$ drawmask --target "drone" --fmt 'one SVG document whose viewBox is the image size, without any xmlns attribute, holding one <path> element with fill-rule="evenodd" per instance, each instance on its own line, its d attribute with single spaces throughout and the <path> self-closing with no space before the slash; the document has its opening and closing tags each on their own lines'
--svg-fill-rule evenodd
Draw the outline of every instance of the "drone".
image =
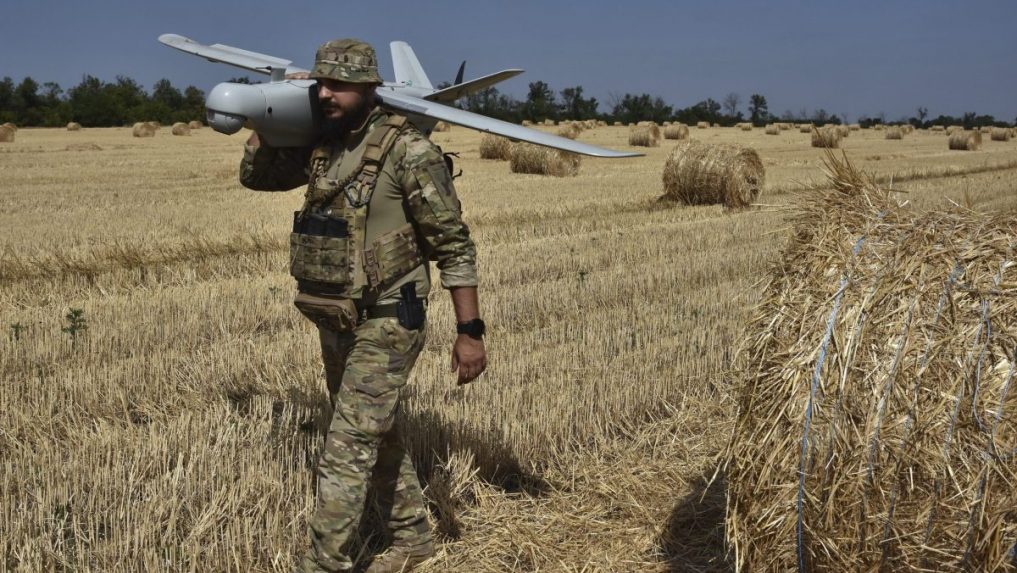
<svg viewBox="0 0 1017 573">
<path fill-rule="evenodd" d="M 293 66 L 292 61 L 221 44 L 204 45 L 181 35 L 164 33 L 157 40 L 170 47 L 216 62 L 271 76 L 268 83 L 247 84 L 226 82 L 215 85 L 206 98 L 207 122 L 216 132 L 233 135 L 245 127 L 255 130 L 264 141 L 275 147 L 297 147 L 314 145 L 321 138 L 323 123 L 318 103 L 316 81 L 307 79 L 288 79 L 288 75 L 305 73 L 310 70 Z M 452 104 L 460 99 L 523 73 L 522 69 L 510 69 L 463 82 L 464 61 L 453 85 L 440 89 L 434 88 L 410 45 L 402 41 L 392 41 L 390 45 L 395 77 L 393 82 L 385 81 L 375 90 L 382 104 L 405 115 L 422 133 L 429 135 L 438 120 L 521 141 L 590 156 L 609 158 L 635 157 L 642 154 L 607 149 L 456 108 Z"/>
</svg>

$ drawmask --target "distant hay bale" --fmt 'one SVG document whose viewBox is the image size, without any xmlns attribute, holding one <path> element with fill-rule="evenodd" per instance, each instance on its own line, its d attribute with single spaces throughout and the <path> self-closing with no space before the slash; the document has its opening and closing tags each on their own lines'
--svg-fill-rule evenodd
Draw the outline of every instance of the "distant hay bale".
<svg viewBox="0 0 1017 573">
<path fill-rule="evenodd" d="M 689 136 L 689 127 L 683 123 L 673 123 L 672 125 L 666 126 L 663 130 L 663 138 L 670 140 L 678 140 L 687 139 Z"/>
<path fill-rule="evenodd" d="M 902 128 L 898 126 L 890 126 L 886 131 L 885 135 L 885 139 L 890 140 L 902 140 L 904 135 Z"/>
<path fill-rule="evenodd" d="M 964 127 L 962 126 L 952 125 L 946 127 L 946 131 L 947 135 L 952 135 L 954 132 L 959 131 L 963 131 Z"/>
<path fill-rule="evenodd" d="M 991 141 L 1001 141 L 1005 142 L 1010 140 L 1011 136 L 1011 131 L 1007 128 L 994 128 L 991 133 Z"/>
<path fill-rule="evenodd" d="M 9 142 L 14 142 L 15 140 L 16 129 L 9 127 L 5 124 L 6 125 L 0 125 L 0 142 L 6 143 Z"/>
<path fill-rule="evenodd" d="M 15 132 L 17 132 L 18 129 L 16 125 L 10 122 L 6 122 L 1 126 L 7 128 Z"/>
<path fill-rule="evenodd" d="M 596 122 L 596 126 L 599 127 L 607 127 L 609 123 L 605 120 L 597 120 Z"/>
<path fill-rule="evenodd" d="M 181 122 L 177 122 L 172 125 L 171 131 L 172 135 L 177 136 L 190 136 L 190 129 L 186 123 Z"/>
<path fill-rule="evenodd" d="M 758 153 L 750 148 L 738 145 L 710 145 L 699 141 L 687 140 L 678 143 L 668 154 L 663 172 L 664 199 L 691 205 L 722 204 L 729 208 L 748 207 L 758 198 L 765 181 L 765 171 Z"/>
<path fill-rule="evenodd" d="M 197 130 L 203 128 L 204 125 L 200 121 L 194 120 L 188 123 L 189 128 L 192 130 Z"/>
<path fill-rule="evenodd" d="M 431 130 L 434 132 L 445 132 L 450 131 L 451 127 L 449 123 L 442 121 L 438 121 Z"/>
<path fill-rule="evenodd" d="M 630 131 L 628 139 L 628 145 L 644 147 L 655 147 L 659 145 L 659 139 L 654 136 L 654 132 L 649 126 L 639 126 L 637 125 Z"/>
<path fill-rule="evenodd" d="M 556 124 L 555 120 L 550 119 L 546 119 L 542 122 L 544 126 L 555 126 Z"/>
<path fill-rule="evenodd" d="M 556 132 L 556 135 L 569 139 L 574 139 L 581 133 L 581 129 L 577 125 L 572 123 L 562 124 Z"/>
<path fill-rule="evenodd" d="M 713 123 L 712 126 L 714 128 L 719 128 L 722 126 L 718 123 Z"/>
<path fill-rule="evenodd" d="M 148 121 L 144 123 L 153 129 L 158 130 L 162 128 L 161 124 L 157 121 Z"/>
<path fill-rule="evenodd" d="M 813 128 L 811 134 L 811 146 L 818 148 L 838 148 L 842 137 L 837 129 L 832 126 L 825 126 L 820 128 Z"/>
<path fill-rule="evenodd" d="M 915 129 L 913 125 L 909 124 L 902 124 L 901 128 L 904 134 L 907 135 L 913 133 Z"/>
<path fill-rule="evenodd" d="M 697 129 L 706 129 L 710 128 L 710 122 L 701 121 L 696 124 Z"/>
<path fill-rule="evenodd" d="M 850 131 L 860 131 L 861 127 L 860 128 L 860 124 L 854 123 L 856 124 L 850 124 L 848 127 Z"/>
<path fill-rule="evenodd" d="M 521 125 L 526 127 L 533 126 L 533 122 L 530 120 L 522 120 Z"/>
<path fill-rule="evenodd" d="M 655 139 L 660 139 L 661 135 L 659 127 L 655 122 L 649 121 L 644 121 L 636 123 L 637 127 L 645 127 L 649 129 Z"/>
<path fill-rule="evenodd" d="M 814 129 L 814 127 L 811 123 L 809 124 L 800 124 L 799 129 L 800 133 L 812 133 Z"/>
<path fill-rule="evenodd" d="M 578 174 L 581 163 L 581 156 L 577 154 L 546 147 L 521 142 L 512 144 L 510 159 L 510 171 L 514 173 L 548 175 L 559 177 L 574 176 Z"/>
<path fill-rule="evenodd" d="M 479 152 L 481 159 L 503 160 L 506 161 L 511 159 L 512 142 L 506 138 L 491 134 L 484 134 L 480 141 Z"/>
<path fill-rule="evenodd" d="M 82 127 L 79 123 L 75 122 L 69 122 L 66 126 L 67 131 L 79 131 L 83 128 Z"/>
<path fill-rule="evenodd" d="M 781 131 L 785 131 L 793 129 L 793 127 L 791 123 L 783 122 L 784 123 L 779 123 L 777 124 L 779 128 Z"/>
<path fill-rule="evenodd" d="M 926 571 L 1013 572 L 1017 498 L 1017 377 L 1014 351 L 1017 338 L 1017 290 L 1013 266 L 1017 218 L 965 209 L 919 212 L 830 154 L 831 187 L 800 197 L 788 242 L 762 290 L 762 298 L 743 336 L 732 372 L 736 420 L 723 465 L 727 486 L 726 539 L 738 571 L 879 572 Z"/>
<path fill-rule="evenodd" d="M 882 131 L 885 129 L 885 125 L 881 124 L 876 124 L 871 128 L 877 131 Z"/>
<path fill-rule="evenodd" d="M 992 134 L 991 133 L 992 128 L 988 126 L 984 126 L 979 129 L 979 131 L 983 134 L 988 135 Z"/>
<path fill-rule="evenodd" d="M 949 150 L 959 150 L 974 151 L 978 149 L 982 142 L 981 132 L 974 130 L 968 131 L 960 130 L 955 130 L 949 137 Z"/>
<path fill-rule="evenodd" d="M 840 136 L 843 138 L 849 137 L 850 133 L 850 129 L 844 125 L 834 125 L 835 128 Z"/>
<path fill-rule="evenodd" d="M 936 132 L 942 132 L 947 131 L 945 127 L 941 125 L 934 125 L 929 128 L 929 131 Z"/>
<path fill-rule="evenodd" d="M 769 124 L 765 126 L 765 134 L 770 135 L 779 135 L 781 130 L 778 124 Z"/>
<path fill-rule="evenodd" d="M 739 127 L 742 131 L 751 131 L 755 128 L 754 127 L 752 123 L 743 123 L 739 125 Z"/>
<path fill-rule="evenodd" d="M 133 137 L 154 137 L 156 133 L 156 128 L 149 123 L 143 122 L 138 122 L 133 125 L 132 131 Z"/>
</svg>

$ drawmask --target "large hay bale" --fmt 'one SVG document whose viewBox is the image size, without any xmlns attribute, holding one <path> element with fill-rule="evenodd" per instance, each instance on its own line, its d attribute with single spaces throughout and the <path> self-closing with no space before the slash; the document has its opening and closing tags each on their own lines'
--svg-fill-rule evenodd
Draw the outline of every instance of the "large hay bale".
<svg viewBox="0 0 1017 573">
<path fill-rule="evenodd" d="M 849 137 L 850 133 L 850 129 L 844 125 L 836 125 L 832 127 L 834 127 L 837 131 L 841 138 Z"/>
<path fill-rule="evenodd" d="M 138 122 L 133 125 L 132 132 L 133 137 L 154 137 L 156 133 L 156 128 L 149 123 L 145 122 Z"/>
<path fill-rule="evenodd" d="M 1011 137 L 1011 133 L 1010 129 L 1006 128 L 993 128 L 991 135 L 991 141 L 1009 141 Z"/>
<path fill-rule="evenodd" d="M 512 142 L 506 138 L 491 134 L 484 134 L 480 141 L 479 150 L 480 158 L 484 159 L 503 160 L 510 160 L 511 156 Z"/>
<path fill-rule="evenodd" d="M 9 127 L 5 124 L 6 125 L 0 125 L 0 142 L 6 143 L 9 142 L 14 142 L 15 139 L 16 129 Z"/>
<path fill-rule="evenodd" d="M 800 133 L 812 133 L 815 128 L 810 122 L 809 124 L 801 124 L 798 129 L 799 129 Z"/>
<path fill-rule="evenodd" d="M 650 130 L 654 138 L 660 140 L 661 134 L 659 127 L 655 122 L 649 121 L 641 121 L 636 124 L 637 127 L 644 127 Z"/>
<path fill-rule="evenodd" d="M 569 123 L 560 125 L 555 135 L 569 139 L 574 139 L 581 133 L 581 129 L 577 125 L 573 123 Z"/>
<path fill-rule="evenodd" d="M 696 125 L 697 129 L 706 129 L 710 128 L 710 122 L 701 121 L 696 123 L 698 124 Z"/>
<path fill-rule="evenodd" d="M 80 124 L 81 123 L 73 122 L 69 122 L 66 126 L 67 131 L 79 131 L 83 128 Z"/>
<path fill-rule="evenodd" d="M 629 145 L 645 147 L 655 147 L 659 145 L 659 139 L 655 137 L 654 132 L 650 127 L 637 125 L 630 130 L 628 141 Z"/>
<path fill-rule="evenodd" d="M 974 130 L 968 131 L 958 130 L 949 135 L 948 145 L 950 150 L 958 150 L 975 151 L 980 147 L 982 140 L 980 131 Z"/>
<path fill-rule="evenodd" d="M 432 132 L 445 132 L 450 131 L 451 127 L 449 123 L 442 121 L 437 121 L 432 130 Z"/>
<path fill-rule="evenodd" d="M 177 122 L 172 125 L 171 131 L 172 135 L 177 136 L 190 136 L 190 129 L 186 123 L 181 122 Z"/>
<path fill-rule="evenodd" d="M 664 199 L 692 205 L 711 204 L 722 204 L 729 208 L 747 207 L 755 201 L 762 189 L 765 181 L 765 171 L 758 153 L 750 148 L 738 145 L 711 145 L 697 141 L 688 140 L 678 143 L 667 156 L 663 172 Z"/>
<path fill-rule="evenodd" d="M 18 129 L 16 125 L 10 122 L 6 122 L 1 126 L 11 130 L 16 133 Z"/>
<path fill-rule="evenodd" d="M 833 126 L 825 126 L 820 128 L 813 128 L 811 132 L 811 146 L 818 148 L 838 148 L 842 137 L 839 131 Z"/>
<path fill-rule="evenodd" d="M 1017 534 L 1017 376 L 1017 266 L 1013 265 L 1017 218 L 1005 215 L 982 215 L 970 210 L 916 213 L 830 153 L 828 163 L 834 188 L 801 198 L 788 246 L 775 266 L 754 320 L 746 331 L 734 371 L 737 417 L 724 468 L 728 488 L 727 537 L 739 571 L 1014 571 L 1017 566 L 1011 553 Z"/>
<path fill-rule="evenodd" d="M 898 126 L 890 126 L 886 131 L 885 135 L 885 139 L 892 140 L 902 140 L 904 135 L 903 130 Z"/>
<path fill-rule="evenodd" d="M 665 127 L 663 131 L 663 138 L 671 140 L 678 140 L 687 139 L 689 136 L 689 127 L 683 123 L 677 122 Z"/>
<path fill-rule="evenodd" d="M 779 124 L 769 124 L 765 126 L 765 135 L 779 135 L 781 131 Z"/>
<path fill-rule="evenodd" d="M 577 154 L 546 147 L 521 142 L 512 144 L 510 159 L 510 171 L 517 173 L 548 175 L 560 177 L 577 175 L 581 164 L 581 156 Z"/>
</svg>

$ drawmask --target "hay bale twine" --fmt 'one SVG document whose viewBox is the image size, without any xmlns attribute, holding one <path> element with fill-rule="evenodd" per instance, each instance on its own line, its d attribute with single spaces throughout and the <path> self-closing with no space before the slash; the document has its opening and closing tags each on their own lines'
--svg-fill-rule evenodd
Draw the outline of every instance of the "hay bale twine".
<svg viewBox="0 0 1017 573">
<path fill-rule="evenodd" d="M 5 125 L 0 125 L 0 142 L 4 143 L 13 142 L 15 141 L 16 128 L 9 127 L 6 123 Z"/>
<path fill-rule="evenodd" d="M 188 124 L 181 122 L 177 122 L 172 125 L 171 131 L 172 135 L 177 136 L 188 136 L 191 134 Z"/>
<path fill-rule="evenodd" d="M 949 136 L 948 145 L 950 150 L 958 150 L 975 151 L 980 147 L 982 140 L 980 131 L 974 130 L 968 131 L 960 130 L 956 130 Z"/>
<path fill-rule="evenodd" d="M 834 126 L 825 126 L 820 128 L 813 128 L 811 134 L 811 146 L 818 148 L 838 148 L 842 137 L 839 131 Z"/>
<path fill-rule="evenodd" d="M 569 139 L 574 139 L 581 133 L 581 129 L 577 125 L 572 123 L 560 125 L 555 135 Z"/>
<path fill-rule="evenodd" d="M 902 140 L 904 135 L 903 130 L 898 126 L 890 126 L 886 131 L 885 135 L 885 139 L 890 140 Z"/>
<path fill-rule="evenodd" d="M 1001 141 L 1005 142 L 1010 140 L 1011 136 L 1011 131 L 1007 128 L 993 128 L 990 136 L 992 141 Z"/>
<path fill-rule="evenodd" d="M 510 171 L 515 173 L 549 175 L 559 177 L 574 176 L 578 174 L 581 163 L 581 156 L 577 154 L 563 151 L 556 149 L 519 142 L 512 144 L 510 158 Z"/>
<path fill-rule="evenodd" d="M 779 125 L 775 124 L 769 124 L 765 126 L 765 135 L 779 135 L 781 131 Z"/>
<path fill-rule="evenodd" d="M 204 127 L 203 123 L 199 121 L 195 120 L 193 120 L 188 123 L 188 127 L 192 130 L 198 130 Z"/>
<path fill-rule="evenodd" d="M 132 132 L 133 137 L 154 137 L 156 133 L 156 128 L 152 126 L 150 122 L 138 122 L 133 125 Z"/>
<path fill-rule="evenodd" d="M 630 130 L 628 141 L 629 145 L 644 147 L 655 147 L 659 145 L 659 139 L 655 137 L 652 129 L 647 126 L 639 126 L 637 125 Z"/>
<path fill-rule="evenodd" d="M 800 133 L 812 133 L 815 128 L 814 128 L 813 124 L 809 123 L 810 124 L 801 124 L 798 129 Z"/>
<path fill-rule="evenodd" d="M 480 142 L 479 149 L 481 159 L 504 160 L 510 160 L 511 156 L 512 142 L 506 138 L 491 134 L 484 134 Z"/>
<path fill-rule="evenodd" d="M 710 128 L 710 122 L 701 121 L 696 124 L 697 129 L 706 129 Z"/>
<path fill-rule="evenodd" d="M 939 125 L 934 125 L 929 128 L 929 131 L 936 132 L 942 132 L 946 131 L 946 130 L 945 126 Z"/>
<path fill-rule="evenodd" d="M 665 127 L 663 131 L 663 138 L 671 140 L 681 140 L 689 138 L 689 127 L 683 123 L 677 122 Z"/>
<path fill-rule="evenodd" d="M 432 129 L 432 132 L 445 132 L 450 131 L 451 127 L 449 123 L 442 121 L 438 121 Z"/>
<path fill-rule="evenodd" d="M 69 122 L 66 126 L 67 131 L 79 131 L 83 128 L 80 124 L 81 123 L 73 122 Z"/>
<path fill-rule="evenodd" d="M 962 209 L 925 213 L 913 210 L 830 153 L 827 160 L 833 188 L 801 197 L 788 244 L 773 270 L 733 368 L 736 426 L 726 452 L 727 540 L 739 571 L 1014 571 L 1017 494 L 1017 363 L 1017 269 L 1013 265 L 1017 218 Z"/>
<path fill-rule="evenodd" d="M 729 208 L 748 207 L 758 198 L 765 181 L 765 171 L 760 157 L 754 149 L 738 145 L 710 145 L 699 141 L 687 140 L 677 144 L 667 156 L 663 173 L 664 199 L 691 205 L 722 204 Z"/>
</svg>

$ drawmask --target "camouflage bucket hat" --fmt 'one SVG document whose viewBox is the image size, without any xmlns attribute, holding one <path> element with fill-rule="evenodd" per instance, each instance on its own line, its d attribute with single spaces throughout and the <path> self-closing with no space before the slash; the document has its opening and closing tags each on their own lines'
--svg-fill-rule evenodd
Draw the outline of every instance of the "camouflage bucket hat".
<svg viewBox="0 0 1017 573">
<path fill-rule="evenodd" d="M 368 43 L 355 39 L 341 39 L 327 42 L 317 50 L 314 66 L 310 74 L 311 79 L 328 78 L 351 83 L 383 83 L 379 75 L 376 55 L 374 50 Z"/>
</svg>

